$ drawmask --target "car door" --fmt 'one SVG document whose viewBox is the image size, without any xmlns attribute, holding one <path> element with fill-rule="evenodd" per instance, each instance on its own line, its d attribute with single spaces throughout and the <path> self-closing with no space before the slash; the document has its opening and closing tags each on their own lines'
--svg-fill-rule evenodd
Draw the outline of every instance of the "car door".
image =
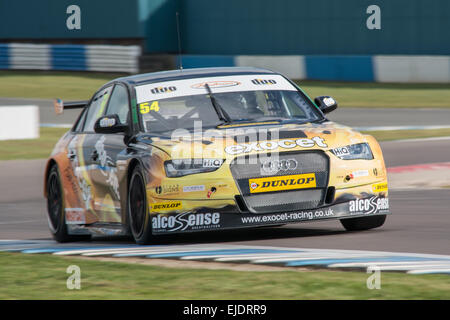
<svg viewBox="0 0 450 320">
<path fill-rule="evenodd" d="M 121 222 L 121 198 L 119 190 L 120 183 L 117 170 L 117 156 L 126 149 L 125 133 L 103 133 L 99 134 L 94 132 L 89 134 L 85 142 L 83 147 L 87 156 L 86 161 L 89 173 L 94 190 L 93 196 L 94 208 L 99 222 L 112 223 L 117 223 Z M 112 90 L 112 92 L 104 107 L 99 110 L 96 119 L 104 115 L 108 115 L 117 114 L 122 124 L 129 124 L 129 97 L 127 88 L 121 84 L 116 84 Z"/>
<path fill-rule="evenodd" d="M 80 129 L 76 133 L 74 137 L 69 144 L 68 149 L 68 156 L 71 161 L 75 177 L 80 191 L 78 196 L 85 212 L 86 218 L 86 223 L 90 224 L 99 221 L 99 212 L 95 202 L 97 192 L 97 188 L 94 177 L 96 168 L 92 167 L 92 161 L 93 151 L 92 143 L 95 138 L 94 126 L 96 119 L 103 115 L 106 108 L 109 97 L 112 90 L 112 85 L 105 88 L 100 89 L 93 97 L 83 116 L 83 122 Z"/>
</svg>

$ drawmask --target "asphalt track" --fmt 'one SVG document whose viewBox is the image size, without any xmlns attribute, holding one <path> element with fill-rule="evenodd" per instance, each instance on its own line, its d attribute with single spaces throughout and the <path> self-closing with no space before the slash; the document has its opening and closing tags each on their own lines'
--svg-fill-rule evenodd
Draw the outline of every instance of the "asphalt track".
<svg viewBox="0 0 450 320">
<path fill-rule="evenodd" d="M 327 221 L 290 225 L 274 228 L 264 228 L 208 233 L 194 233 L 160 238 L 160 242 L 167 244 L 230 244 L 300 248 L 364 250 L 442 254 L 450 255 L 450 189 L 428 190 L 416 190 L 405 191 L 390 191 L 391 214 L 382 228 L 363 232 L 346 232 L 338 221 Z M 32 160 L 28 161 L 0 161 L 0 239 L 50 239 L 46 217 L 46 203 L 42 195 L 44 160 Z M 331 120 L 350 126 L 407 126 L 450 125 L 450 109 L 364 109 L 342 108 L 330 115 Z M 442 162 L 448 162 L 450 158 L 450 139 L 440 140 L 431 140 L 388 142 L 381 143 L 387 167 Z M 0 98 L 0 105 L 39 105 L 41 124 L 64 124 L 73 123 L 80 111 L 76 110 L 66 111 L 61 117 L 54 114 L 51 100 Z M 106 239 L 96 238 L 91 244 L 118 242 L 122 244 L 133 243 L 130 239 L 122 238 Z"/>
<path fill-rule="evenodd" d="M 363 232 L 346 232 L 338 221 L 329 221 L 306 223 L 273 228 L 264 228 L 206 233 L 194 233 L 160 238 L 159 242 L 165 244 L 233 244 L 257 246 L 274 246 L 278 247 L 365 250 L 441 254 L 450 255 L 450 189 L 416 190 L 406 191 L 390 191 L 390 201 L 392 214 L 381 228 Z M 42 178 L 45 160 L 31 160 L 29 161 L 0 161 L 0 239 L 50 239 L 46 217 L 46 204 L 42 194 Z M 450 139 L 444 140 L 428 140 L 404 142 L 386 142 L 381 144 L 388 167 L 423 163 L 448 162 L 450 158 Z M 130 239 L 123 238 L 107 239 L 97 238 L 91 244 L 118 242 L 122 244 L 133 243 Z"/>
</svg>

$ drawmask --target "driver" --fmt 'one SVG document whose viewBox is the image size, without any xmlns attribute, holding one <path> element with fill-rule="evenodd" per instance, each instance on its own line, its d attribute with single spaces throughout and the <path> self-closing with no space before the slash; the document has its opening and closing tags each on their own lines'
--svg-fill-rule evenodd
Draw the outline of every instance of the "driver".
<svg viewBox="0 0 450 320">
<path fill-rule="evenodd" d="M 264 112 L 258 106 L 255 94 L 252 92 L 233 92 L 231 93 L 221 93 L 213 95 L 217 98 L 220 105 L 229 113 L 232 118 L 256 118 L 264 116 Z"/>
</svg>

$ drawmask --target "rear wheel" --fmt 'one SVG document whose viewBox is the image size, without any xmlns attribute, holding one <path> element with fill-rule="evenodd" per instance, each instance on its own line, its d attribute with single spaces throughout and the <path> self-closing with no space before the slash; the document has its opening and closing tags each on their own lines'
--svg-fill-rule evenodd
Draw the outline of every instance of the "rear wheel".
<svg viewBox="0 0 450 320">
<path fill-rule="evenodd" d="M 379 227 L 383 225 L 386 219 L 386 215 L 377 215 L 375 216 L 363 217 L 357 218 L 341 219 L 340 221 L 341 223 L 347 231 L 359 231 L 371 229 Z"/>
<path fill-rule="evenodd" d="M 90 235 L 82 235 L 76 236 L 68 234 L 64 211 L 64 198 L 62 186 L 58 169 L 58 168 L 55 164 L 50 170 L 47 180 L 47 207 L 49 227 L 54 239 L 59 242 L 64 242 L 84 240 L 90 239 Z"/>
<path fill-rule="evenodd" d="M 151 242 L 152 236 L 151 224 L 147 201 L 146 193 L 145 182 L 140 165 L 137 165 L 134 169 L 130 181 L 128 191 L 128 202 L 127 207 L 128 211 L 129 227 L 134 238 L 137 244 L 147 244 Z"/>
</svg>

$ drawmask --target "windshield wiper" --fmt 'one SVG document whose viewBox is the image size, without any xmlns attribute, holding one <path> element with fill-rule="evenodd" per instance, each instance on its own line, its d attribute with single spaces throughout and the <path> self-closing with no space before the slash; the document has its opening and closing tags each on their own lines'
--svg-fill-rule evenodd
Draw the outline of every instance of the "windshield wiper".
<svg viewBox="0 0 450 320">
<path fill-rule="evenodd" d="M 210 86 L 206 83 L 205 82 L 205 87 L 207 90 L 211 100 L 213 106 L 220 120 L 224 122 L 225 123 L 231 123 L 232 121 L 230 117 L 220 105 L 217 101 L 212 92 Z"/>
</svg>

